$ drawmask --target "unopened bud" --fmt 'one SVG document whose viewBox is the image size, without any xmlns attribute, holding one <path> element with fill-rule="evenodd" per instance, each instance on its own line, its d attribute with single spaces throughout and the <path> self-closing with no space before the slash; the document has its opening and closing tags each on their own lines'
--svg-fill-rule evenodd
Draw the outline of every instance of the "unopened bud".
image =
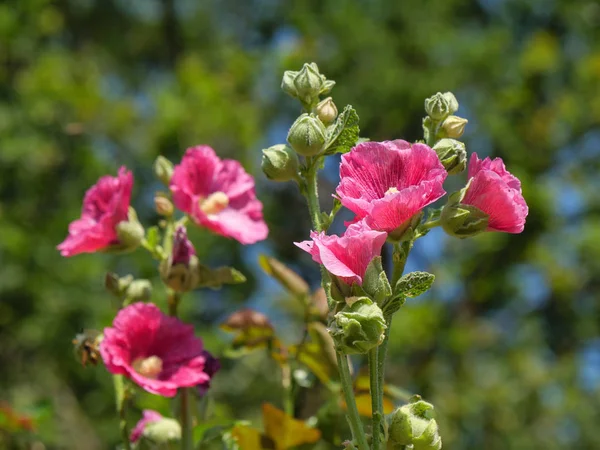
<svg viewBox="0 0 600 450">
<path fill-rule="evenodd" d="M 443 94 L 439 92 L 425 100 L 425 110 L 430 117 L 434 120 L 439 121 L 443 120 L 458 109 L 458 103 L 452 93 L 448 92 Z"/>
<path fill-rule="evenodd" d="M 418 395 L 412 398 L 410 403 L 399 408 L 391 415 L 388 429 L 390 442 L 395 446 L 410 446 L 415 450 L 439 450 L 442 446 L 441 438 L 439 434 L 437 422 L 432 417 L 434 406 L 429 403 L 422 400 Z"/>
<path fill-rule="evenodd" d="M 152 292 L 152 286 L 149 280 L 143 279 L 139 279 L 131 282 L 124 292 L 128 302 L 145 301 L 151 300 Z"/>
<path fill-rule="evenodd" d="M 172 448 L 170 447 L 164 447 L 165 445 L 178 443 L 181 439 L 181 428 L 179 423 L 173 419 L 163 417 L 158 420 L 147 423 L 144 428 L 140 443 L 149 445 L 149 449 L 155 449 Z"/>
<path fill-rule="evenodd" d="M 443 207 L 440 218 L 444 231 L 452 236 L 460 238 L 466 238 L 474 236 L 487 230 L 489 222 L 489 215 L 475 206 L 461 203 L 470 185 L 470 181 L 466 187 L 461 190 L 450 195 L 447 204 Z"/>
<path fill-rule="evenodd" d="M 331 97 L 328 97 L 320 102 L 316 107 L 315 110 L 318 117 L 323 123 L 327 125 L 333 122 L 336 118 L 338 114 L 337 108 Z"/>
<path fill-rule="evenodd" d="M 334 322 L 330 332 L 333 338 L 338 352 L 346 354 L 366 353 L 383 342 L 386 325 L 382 310 L 379 306 L 366 297 L 361 297 L 356 299 L 352 299 L 352 303 L 346 306 L 334 316 Z"/>
<path fill-rule="evenodd" d="M 445 137 L 450 138 L 456 139 L 460 138 L 463 134 L 468 120 L 454 115 L 450 115 L 445 120 L 442 125 L 442 132 Z"/>
<path fill-rule="evenodd" d="M 298 154 L 305 156 L 314 156 L 321 152 L 326 141 L 326 129 L 324 125 L 318 118 L 308 114 L 302 114 L 294 123 L 288 132 L 287 141 Z"/>
<path fill-rule="evenodd" d="M 143 227 L 138 220 L 134 209 L 130 207 L 127 221 L 123 221 L 117 224 L 116 229 L 119 242 L 117 245 L 113 246 L 112 250 L 119 251 L 130 251 L 136 249 L 141 243 L 145 236 L 145 232 Z"/>
<path fill-rule="evenodd" d="M 177 292 L 186 292 L 195 288 L 199 281 L 199 263 L 194 246 L 188 238 L 185 226 L 179 226 L 175 232 L 171 255 L 162 261 L 159 267 L 159 271 L 162 279 L 165 284 Z"/>
<path fill-rule="evenodd" d="M 288 146 L 284 144 L 279 144 L 263 150 L 262 162 L 261 166 L 264 173 L 270 180 L 282 182 L 288 181 L 294 179 L 298 176 L 299 164 L 297 154 Z"/>
<path fill-rule="evenodd" d="M 174 211 L 174 207 L 170 199 L 163 194 L 157 193 L 154 198 L 155 211 L 160 215 L 166 217 L 171 217 Z"/>
<path fill-rule="evenodd" d="M 174 170 L 173 165 L 169 160 L 162 156 L 158 156 L 155 161 L 153 167 L 155 176 L 166 186 L 169 186 L 172 175 Z"/>
<path fill-rule="evenodd" d="M 309 64 L 305 63 L 302 69 L 298 72 L 293 81 L 298 98 L 304 103 L 311 104 L 319 95 L 323 86 L 324 81 L 324 77 L 322 77 L 316 64 L 314 63 Z"/>
<path fill-rule="evenodd" d="M 467 154 L 465 144 L 454 139 L 444 138 L 439 141 L 434 145 L 433 149 L 437 154 L 441 162 L 448 173 L 449 174 L 458 174 L 465 170 L 466 166 Z"/>
<path fill-rule="evenodd" d="M 104 285 L 108 292 L 112 294 L 117 297 L 122 297 L 127 289 L 134 279 L 132 275 L 128 275 L 121 277 L 114 273 L 108 272 L 105 276 Z"/>
</svg>

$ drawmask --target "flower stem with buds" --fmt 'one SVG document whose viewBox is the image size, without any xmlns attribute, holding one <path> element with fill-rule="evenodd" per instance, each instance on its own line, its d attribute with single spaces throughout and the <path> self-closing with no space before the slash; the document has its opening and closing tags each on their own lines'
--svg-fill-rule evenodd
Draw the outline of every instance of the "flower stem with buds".
<svg viewBox="0 0 600 450">
<path fill-rule="evenodd" d="M 353 386 L 348 359 L 346 355 L 336 352 L 337 360 L 341 383 L 347 407 L 347 416 L 353 437 L 357 445 L 358 450 L 369 450 L 369 448 L 358 411 L 354 397 Z M 313 228 L 318 232 L 322 231 L 321 217 L 321 213 L 318 196 L 318 173 L 319 157 L 307 158 L 307 168 L 305 176 L 305 195 L 308 205 Z M 322 281 L 322 285 L 328 297 L 330 297 L 326 284 L 329 282 L 329 275 L 321 264 Z M 333 304 L 332 299 L 328 298 L 328 304 Z"/>
</svg>

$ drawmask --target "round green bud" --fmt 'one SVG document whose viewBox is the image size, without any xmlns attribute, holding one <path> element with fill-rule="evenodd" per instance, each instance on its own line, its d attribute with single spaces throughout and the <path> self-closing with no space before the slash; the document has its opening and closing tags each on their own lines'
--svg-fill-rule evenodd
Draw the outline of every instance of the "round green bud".
<svg viewBox="0 0 600 450">
<path fill-rule="evenodd" d="M 395 446 L 407 446 L 412 445 L 414 449 L 425 450 L 439 450 L 442 445 L 441 438 L 439 435 L 437 422 L 432 417 L 434 407 L 429 403 L 422 400 L 418 397 L 410 403 L 399 408 L 390 416 L 388 429 L 390 442 Z"/>
<path fill-rule="evenodd" d="M 314 63 L 309 64 L 305 63 L 302 69 L 298 72 L 293 81 L 297 96 L 303 103 L 311 104 L 314 99 L 318 97 L 323 87 L 324 77 L 319 72 L 317 65 Z"/>
<path fill-rule="evenodd" d="M 125 291 L 126 298 L 131 302 L 138 301 L 147 301 L 151 299 L 152 293 L 152 286 L 149 280 L 143 279 L 133 280 L 128 286 Z"/>
<path fill-rule="evenodd" d="M 386 325 L 383 313 L 380 307 L 367 297 L 353 298 L 346 299 L 347 304 L 343 309 L 334 316 L 334 322 L 330 332 L 334 340 L 337 351 L 346 354 L 362 354 L 366 353 L 383 342 Z"/>
<path fill-rule="evenodd" d="M 141 243 L 145 236 L 145 230 L 137 218 L 137 215 L 134 209 L 130 206 L 128 214 L 128 220 L 126 221 L 119 222 L 116 227 L 116 231 L 119 243 L 106 249 L 109 252 L 122 252 L 135 250 Z"/>
<path fill-rule="evenodd" d="M 450 114 L 454 114 L 458 109 L 459 108 L 459 104 L 455 96 L 452 92 L 444 92 L 446 93 L 442 94 L 447 103 L 449 112 Z"/>
<path fill-rule="evenodd" d="M 154 447 L 150 445 L 149 448 L 172 448 L 160 446 L 160 445 L 173 444 L 179 442 L 181 439 L 181 429 L 180 425 L 176 420 L 169 418 L 161 418 L 160 420 L 151 422 L 146 425 L 142 434 L 142 440 L 147 444 L 159 445 Z"/>
<path fill-rule="evenodd" d="M 465 170 L 467 162 L 467 154 L 465 144 L 454 139 L 444 138 L 439 141 L 434 145 L 433 149 L 437 154 L 441 162 L 448 173 L 449 174 L 458 174 Z"/>
<path fill-rule="evenodd" d="M 263 153 L 261 166 L 264 173 L 270 180 L 282 182 L 288 181 L 294 179 L 298 176 L 299 164 L 297 154 L 288 146 L 284 144 L 279 144 L 263 150 Z"/>
<path fill-rule="evenodd" d="M 321 152 L 326 141 L 326 129 L 324 125 L 318 118 L 308 114 L 302 114 L 294 123 L 291 127 L 288 133 L 287 140 L 291 147 L 299 154 L 305 156 L 315 156 Z"/>
<path fill-rule="evenodd" d="M 439 92 L 425 100 L 425 110 L 432 119 L 436 121 L 442 121 L 458 109 L 458 103 L 454 95 L 450 92 L 442 93 Z"/>
</svg>

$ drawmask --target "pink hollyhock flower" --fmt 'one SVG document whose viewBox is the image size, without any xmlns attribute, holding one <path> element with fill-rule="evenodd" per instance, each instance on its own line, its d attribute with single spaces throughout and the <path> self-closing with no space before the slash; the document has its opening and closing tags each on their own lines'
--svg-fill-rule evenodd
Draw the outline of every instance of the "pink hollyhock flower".
<svg viewBox="0 0 600 450">
<path fill-rule="evenodd" d="M 100 345 L 100 353 L 107 368 L 111 373 L 125 375 L 148 392 L 168 397 L 175 396 L 178 388 L 202 385 L 210 381 L 210 375 L 206 372 L 207 356 L 203 349 L 202 341 L 194 336 L 193 327 L 183 323 L 176 318 L 164 315 L 156 305 L 138 302 L 126 307 L 119 312 L 113 322 L 113 327 L 104 329 L 104 337 Z"/>
<path fill-rule="evenodd" d="M 189 265 L 190 258 L 196 254 L 195 248 L 191 242 L 188 238 L 186 228 L 181 225 L 176 228 L 173 242 L 172 257 L 172 265 L 181 264 Z"/>
<path fill-rule="evenodd" d="M 232 160 L 221 160 L 209 146 L 197 146 L 187 150 L 180 164 L 175 166 L 170 183 L 174 204 L 181 210 L 189 214 L 196 223 L 209 229 L 218 234 L 238 240 L 241 244 L 251 244 L 265 239 L 268 234 L 268 229 L 263 219 L 261 202 L 256 198 L 254 179 L 243 168 L 239 162 Z"/>
<path fill-rule="evenodd" d="M 479 160 L 477 153 L 473 153 L 469 162 L 468 175 L 470 183 L 461 203 L 474 206 L 489 215 L 487 231 L 497 231 L 511 233 L 521 233 L 524 228 L 526 216 L 528 215 L 528 207 L 523 196 L 519 179 L 507 171 L 501 158 Z"/>
<path fill-rule="evenodd" d="M 391 233 L 395 230 L 402 230 L 413 216 L 445 194 L 442 186 L 447 174 L 435 151 L 424 144 L 411 144 L 402 140 L 380 142 L 367 142 L 359 144 L 341 158 L 340 175 L 341 180 L 336 192 L 343 205 L 355 213 L 357 220 L 367 218 L 368 225 L 374 229 Z"/>
<path fill-rule="evenodd" d="M 380 255 L 382 247 L 386 241 L 387 233 L 371 229 L 364 220 L 350 225 L 342 236 L 328 236 L 324 233 L 311 232 L 311 241 L 305 241 L 294 244 L 311 255 L 314 261 L 325 266 L 328 271 L 350 285 L 354 283 L 361 285 L 368 265 L 375 257 Z"/>
<path fill-rule="evenodd" d="M 127 221 L 134 175 L 124 167 L 121 167 L 117 177 L 107 176 L 101 177 L 95 185 L 86 192 L 83 202 L 81 217 L 69 224 L 69 234 L 65 240 L 57 246 L 63 256 L 68 257 L 83 253 L 92 253 L 106 248 L 110 246 L 119 244 L 116 227 L 121 221 Z"/>
<path fill-rule="evenodd" d="M 147 425 L 154 422 L 160 421 L 164 417 L 156 411 L 150 410 L 143 410 L 143 416 L 137 423 L 131 432 L 130 437 L 130 441 L 133 443 L 137 442 L 141 437 Z"/>
</svg>

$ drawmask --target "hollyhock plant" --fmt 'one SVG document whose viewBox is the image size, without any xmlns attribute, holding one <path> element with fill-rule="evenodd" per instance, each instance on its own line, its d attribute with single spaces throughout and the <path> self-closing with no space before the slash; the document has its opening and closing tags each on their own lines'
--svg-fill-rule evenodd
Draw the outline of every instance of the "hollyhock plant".
<svg viewBox="0 0 600 450">
<path fill-rule="evenodd" d="M 359 144 L 341 158 L 340 175 L 341 180 L 336 192 L 342 204 L 355 213 L 358 220 L 366 218 L 368 225 L 374 229 L 391 233 L 402 230 L 413 216 L 445 194 L 442 186 L 447 174 L 434 151 L 425 144 L 411 144 L 403 140 L 380 142 L 367 142 Z"/>
<path fill-rule="evenodd" d="M 143 414 L 142 418 L 139 420 L 131 432 L 130 437 L 130 441 L 133 443 L 137 442 L 141 437 L 147 425 L 151 423 L 160 421 L 164 417 L 156 411 L 150 410 L 143 410 L 142 414 Z"/>
<path fill-rule="evenodd" d="M 501 158 L 492 159 L 488 158 L 480 160 L 477 154 L 473 153 L 469 162 L 468 175 L 470 183 L 461 203 L 474 206 L 489 215 L 487 231 L 495 231 L 511 233 L 521 233 L 524 228 L 526 216 L 528 215 L 528 207 L 523 196 L 519 179 L 507 171 Z"/>
<path fill-rule="evenodd" d="M 106 366 L 111 373 L 125 375 L 148 392 L 168 397 L 174 397 L 178 388 L 204 385 L 211 379 L 207 369 L 207 356 L 203 349 L 202 341 L 194 336 L 193 327 L 183 323 L 176 318 L 165 315 L 157 306 L 140 302 L 127 306 L 118 313 L 113 323 L 113 327 L 104 329 L 104 337 L 100 346 L 100 352 Z M 208 371 L 214 372 L 214 365 Z"/>
<path fill-rule="evenodd" d="M 180 164 L 175 166 L 170 185 L 175 206 L 190 215 L 195 223 L 209 229 L 218 234 L 238 240 L 241 244 L 251 244 L 265 239 L 268 234 L 268 229 L 263 219 L 261 202 L 256 198 L 254 180 L 244 169 L 239 162 L 232 160 L 221 160 L 210 146 L 197 146 L 187 150 Z"/>
<path fill-rule="evenodd" d="M 57 247 L 62 256 L 69 257 L 83 253 L 93 253 L 119 244 L 119 238 L 117 232 L 117 225 L 128 220 L 128 213 L 133 182 L 133 174 L 124 167 L 120 167 L 117 177 L 107 175 L 100 178 L 97 183 L 86 192 L 83 202 L 81 217 L 69 224 L 69 236 Z"/>
<path fill-rule="evenodd" d="M 329 236 L 324 233 L 311 232 L 311 241 L 305 241 L 294 244 L 311 255 L 314 261 L 325 266 L 328 271 L 349 285 L 356 284 L 362 285 L 364 275 L 369 264 L 373 259 L 380 254 L 387 237 L 387 233 L 371 229 L 363 220 L 350 225 L 342 236 Z"/>
</svg>

